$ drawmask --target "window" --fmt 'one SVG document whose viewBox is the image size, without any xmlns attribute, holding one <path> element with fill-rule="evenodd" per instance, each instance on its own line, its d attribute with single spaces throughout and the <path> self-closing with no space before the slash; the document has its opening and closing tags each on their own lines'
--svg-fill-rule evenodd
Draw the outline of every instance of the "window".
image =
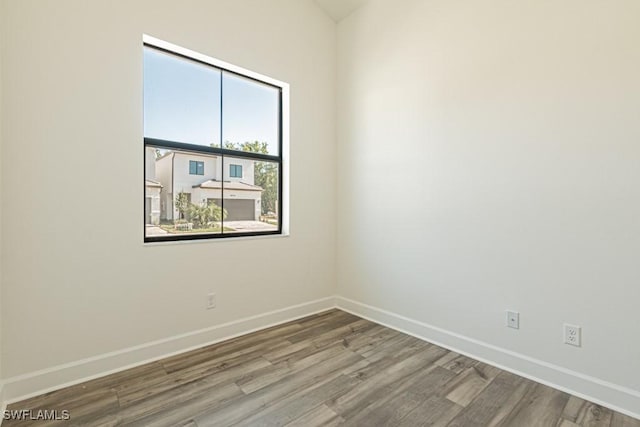
<svg viewBox="0 0 640 427">
<path fill-rule="evenodd" d="M 231 164 L 230 167 L 230 177 L 235 178 L 242 178 L 242 165 L 237 165 Z"/>
<path fill-rule="evenodd" d="M 287 85 L 229 64 L 145 36 L 144 53 L 144 143 L 145 168 L 144 241 L 149 242 L 279 234 L 283 233 L 283 181 L 284 171 L 283 148 L 283 130 Z"/>
<path fill-rule="evenodd" d="M 196 161 L 190 160 L 189 163 L 189 174 L 194 175 L 204 175 L 204 162 L 200 161 Z"/>
</svg>

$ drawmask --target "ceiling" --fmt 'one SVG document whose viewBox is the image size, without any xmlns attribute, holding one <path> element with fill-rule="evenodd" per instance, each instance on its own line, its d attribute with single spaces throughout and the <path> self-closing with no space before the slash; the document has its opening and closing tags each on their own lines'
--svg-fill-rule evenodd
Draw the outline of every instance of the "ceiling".
<svg viewBox="0 0 640 427">
<path fill-rule="evenodd" d="M 330 16 L 337 22 L 341 20 L 368 1 L 369 0 L 315 0 L 316 3 Z"/>
</svg>

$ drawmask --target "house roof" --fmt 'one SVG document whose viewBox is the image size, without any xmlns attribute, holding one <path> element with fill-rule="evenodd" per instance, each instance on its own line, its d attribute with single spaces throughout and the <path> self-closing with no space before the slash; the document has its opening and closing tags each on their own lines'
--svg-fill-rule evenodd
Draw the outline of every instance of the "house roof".
<svg viewBox="0 0 640 427">
<path fill-rule="evenodd" d="M 224 183 L 224 189 L 236 190 L 251 191 L 263 191 L 262 187 L 238 181 L 227 181 L 223 182 L 216 180 L 210 179 L 200 184 L 192 186 L 193 188 L 214 189 L 221 189 Z"/>
<path fill-rule="evenodd" d="M 145 179 L 145 185 L 149 187 L 163 188 L 161 187 L 163 187 L 160 182 L 148 179 Z"/>
<path fill-rule="evenodd" d="M 218 158 L 218 155 L 210 153 L 199 152 L 197 153 L 194 152 L 178 151 L 169 150 L 154 160 L 157 162 L 163 159 L 172 155 L 182 155 L 191 157 L 195 156 L 200 157 Z"/>
</svg>

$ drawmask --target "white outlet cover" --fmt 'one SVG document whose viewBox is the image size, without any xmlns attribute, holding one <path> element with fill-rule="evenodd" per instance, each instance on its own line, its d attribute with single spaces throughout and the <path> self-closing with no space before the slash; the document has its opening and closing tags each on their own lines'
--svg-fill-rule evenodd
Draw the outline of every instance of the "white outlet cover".
<svg viewBox="0 0 640 427">
<path fill-rule="evenodd" d="M 572 346 L 581 347 L 581 327 L 577 325 L 568 324 L 564 324 L 564 343 Z"/>
<path fill-rule="evenodd" d="M 207 309 L 212 309 L 216 308 L 216 294 L 214 293 L 209 293 L 207 296 Z"/>
<path fill-rule="evenodd" d="M 515 329 L 519 329 L 519 312 L 513 311 L 508 310 L 506 313 L 507 315 L 506 322 L 506 326 Z"/>
</svg>

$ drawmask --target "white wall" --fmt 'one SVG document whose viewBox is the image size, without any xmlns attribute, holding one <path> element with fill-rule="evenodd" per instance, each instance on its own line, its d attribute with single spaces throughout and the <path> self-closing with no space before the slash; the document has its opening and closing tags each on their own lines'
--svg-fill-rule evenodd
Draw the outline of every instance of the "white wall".
<svg viewBox="0 0 640 427">
<path fill-rule="evenodd" d="M 640 78 L 640 3 L 634 0 L 598 1 L 470 1 L 373 0 L 338 24 L 338 294 L 492 345 L 640 391 L 640 342 L 638 338 L 640 287 Z M 583 348 L 575 348 L 562 344 L 563 321 L 583 326 Z M 521 311 L 520 331 L 505 328 L 505 308 Z"/>
<path fill-rule="evenodd" d="M 332 295 L 336 276 L 341 295 L 513 351 L 640 391 L 640 344 L 636 339 L 640 237 L 639 158 L 640 62 L 638 18 L 640 6 L 635 0 L 554 2 L 373 0 L 338 26 L 338 151 L 334 151 L 335 25 L 308 0 L 83 1 L 4 0 L 5 47 L 1 56 L 1 257 L 0 368 L 4 379 Z M 142 37 L 145 33 L 291 83 L 291 237 L 151 246 L 142 245 Z M 584 347 L 577 349 L 561 344 L 561 323 L 567 321 L 584 326 Z M 515 331 L 504 328 L 504 309 L 520 310 L 522 329 Z M 210 267 L 200 280 L 183 280 L 191 263 Z M 217 292 L 218 309 L 204 311 L 205 293 Z"/>
<path fill-rule="evenodd" d="M 6 302 L 2 316 L 3 376 L 7 378 L 274 310 L 333 295 L 335 280 L 333 216 L 335 211 L 334 120 L 335 24 L 309 0 L 233 0 L 147 1 L 6 0 L 7 35 L 3 71 L 4 119 L 2 202 L 3 298 Z M 142 244 L 143 187 L 142 112 L 142 37 L 143 32 L 289 83 L 291 88 L 291 237 L 148 246 Z M 192 265 L 207 266 L 207 274 L 186 280 L 184 274 Z M 205 311 L 206 292 L 216 291 L 218 309 Z M 111 172 L 117 163 L 117 175 Z"/>
</svg>

